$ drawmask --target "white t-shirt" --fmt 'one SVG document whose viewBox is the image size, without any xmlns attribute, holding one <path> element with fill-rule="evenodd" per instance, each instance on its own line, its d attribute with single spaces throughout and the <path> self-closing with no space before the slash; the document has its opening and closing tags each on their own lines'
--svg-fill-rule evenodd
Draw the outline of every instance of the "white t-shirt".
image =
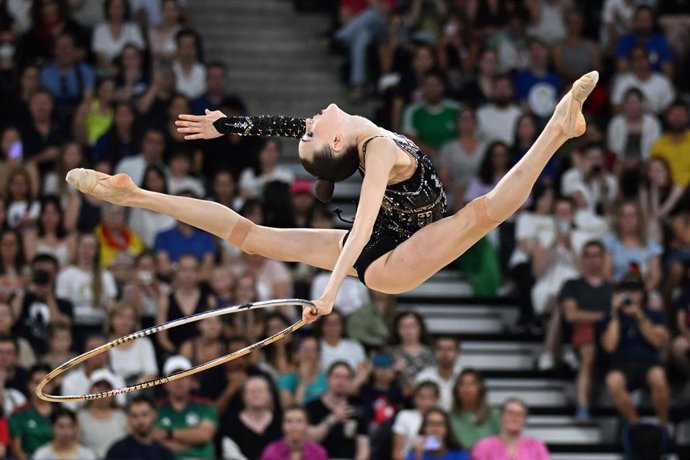
<svg viewBox="0 0 690 460">
<path fill-rule="evenodd" d="M 194 99 L 203 95 L 206 91 L 206 70 L 204 66 L 198 62 L 193 65 L 190 72 L 187 75 L 183 70 L 178 60 L 173 63 L 173 69 L 176 79 L 176 88 L 178 92 L 190 99 Z"/>
<path fill-rule="evenodd" d="M 516 105 L 510 105 L 504 109 L 500 109 L 493 104 L 489 104 L 480 108 L 477 113 L 478 124 L 481 138 L 488 143 L 495 141 L 501 141 L 505 143 L 509 146 L 512 146 L 514 139 L 515 125 L 522 112 Z"/>
<path fill-rule="evenodd" d="M 593 181 L 585 181 L 582 172 L 576 168 L 571 168 L 563 174 L 561 181 L 561 190 L 564 196 L 569 196 L 576 192 L 580 192 L 583 196 L 591 212 L 596 214 L 596 204 L 601 201 L 604 195 L 604 191 L 599 180 Z M 613 201 L 617 195 L 618 185 L 616 177 L 606 172 L 605 177 L 607 197 L 609 201 Z"/>
<path fill-rule="evenodd" d="M 122 410 L 114 410 L 110 419 L 106 420 L 98 419 L 94 417 L 86 410 L 82 410 L 77 414 L 80 426 L 81 435 L 80 440 L 83 445 L 87 448 L 92 449 L 99 458 L 104 458 L 112 445 L 127 434 L 127 422 L 126 417 Z"/>
<path fill-rule="evenodd" d="M 92 44 L 92 48 L 94 52 L 103 54 L 110 61 L 119 56 L 126 45 L 131 44 L 142 50 L 147 48 L 140 29 L 138 25 L 132 22 L 127 22 L 122 25 L 121 33 L 119 37 L 114 37 L 111 29 L 107 23 L 101 23 L 96 26 L 93 33 Z"/>
<path fill-rule="evenodd" d="M 612 24 L 619 36 L 628 33 L 631 29 L 631 25 L 635 10 L 638 5 L 645 2 L 637 0 L 630 2 L 626 0 L 605 0 L 601 13 L 601 19 L 600 38 L 603 46 L 608 45 L 608 26 Z"/>
<path fill-rule="evenodd" d="M 671 83 L 667 77 L 657 72 L 653 72 L 650 77 L 645 81 L 640 80 L 633 73 L 629 72 L 621 75 L 616 78 L 611 93 L 611 104 L 617 105 L 622 103 L 625 93 L 632 88 L 636 88 L 640 90 L 645 97 L 645 106 L 652 112 L 659 114 L 675 99 L 675 91 Z"/>
<path fill-rule="evenodd" d="M 66 460 L 96 460 L 97 458 L 95 454 L 92 450 L 80 445 L 73 451 L 71 456 L 65 456 L 62 452 L 58 453 L 53 448 L 52 443 L 48 443 L 41 447 L 36 451 L 34 453 L 31 458 L 35 460 L 53 460 L 57 459 Z"/>
<path fill-rule="evenodd" d="M 346 316 L 350 315 L 368 302 L 369 302 L 369 293 L 367 288 L 358 279 L 351 277 L 346 277 L 343 282 L 337 294 L 334 305 Z M 311 298 L 318 298 L 323 294 L 331 273 L 321 272 L 316 275 L 312 281 L 311 290 Z"/>
<path fill-rule="evenodd" d="M 619 160 L 623 158 L 624 154 L 624 150 L 627 146 L 628 138 L 628 127 L 626 119 L 623 114 L 618 114 L 610 120 L 607 130 L 607 148 L 619 156 Z M 662 131 L 660 122 L 654 115 L 644 114 L 642 120 L 642 126 L 640 142 L 640 147 L 642 160 L 648 160 L 650 156 L 651 147 L 658 139 L 661 135 Z"/>
<path fill-rule="evenodd" d="M 56 296 L 71 301 L 74 306 L 74 319 L 76 324 L 92 324 L 101 322 L 105 319 L 106 313 L 103 307 L 110 299 L 114 299 L 117 294 L 117 287 L 113 276 L 108 270 L 101 270 L 102 282 L 102 289 L 101 298 L 96 302 L 93 297 L 92 285 L 93 279 L 93 273 L 84 271 L 76 266 L 71 265 L 61 270 L 58 274 L 56 282 Z"/>
<path fill-rule="evenodd" d="M 169 216 L 140 208 L 129 208 L 128 225 L 132 231 L 138 235 L 147 248 L 153 248 L 156 235 L 160 232 L 168 230 L 174 227 L 176 223 L 175 219 Z"/>
<path fill-rule="evenodd" d="M 146 374 L 151 374 L 158 375 L 158 368 L 156 360 L 154 348 L 149 338 L 146 337 L 135 340 L 129 348 L 116 347 L 108 351 L 110 359 L 110 364 L 114 372 L 120 376 L 126 379 L 130 377 L 139 376 Z"/>
<path fill-rule="evenodd" d="M 439 375 L 438 370 L 436 366 L 431 366 L 424 369 L 416 375 L 415 380 L 418 383 L 426 381 L 432 381 L 438 385 L 440 392 L 440 396 L 438 406 L 445 410 L 447 412 L 451 410 L 453 398 L 453 387 L 458 376 L 461 370 L 459 365 L 456 365 L 453 374 L 449 379 L 445 379 Z"/>
<path fill-rule="evenodd" d="M 321 367 L 324 371 L 328 369 L 331 364 L 337 361 L 344 361 L 349 364 L 353 371 L 356 370 L 360 363 L 366 361 L 366 355 L 364 349 L 360 343 L 349 339 L 342 339 L 335 347 L 329 346 L 323 338 L 321 341 Z"/>
<path fill-rule="evenodd" d="M 514 267 L 529 260 L 529 255 L 521 249 L 519 243 L 523 240 L 527 240 L 531 249 L 539 239 L 540 233 L 544 231 L 554 232 L 554 221 L 552 216 L 536 214 L 529 211 L 523 211 L 518 214 L 515 229 L 515 238 L 516 242 L 515 249 L 509 261 L 509 267 Z"/>
<path fill-rule="evenodd" d="M 40 212 L 40 202 L 35 200 L 30 202 L 24 201 L 15 201 L 10 204 L 6 211 L 6 219 L 7 223 L 10 228 L 16 228 L 20 223 L 22 218 L 27 217 L 34 220 L 38 219 Z"/>
<path fill-rule="evenodd" d="M 247 168 L 241 174 L 239 183 L 240 189 L 247 190 L 250 197 L 255 198 L 260 197 L 264 190 L 265 185 L 271 182 L 276 181 L 283 182 L 290 185 L 294 179 L 294 174 L 289 169 L 279 166 L 278 166 L 270 173 L 256 176 L 253 168 Z"/>
<path fill-rule="evenodd" d="M 540 5 L 540 17 L 538 23 L 528 28 L 528 35 L 538 37 L 548 43 L 553 43 L 565 37 L 566 31 L 564 20 L 564 10 L 573 6 L 571 0 L 564 0 L 552 3 L 545 0 L 541 0 Z"/>
<path fill-rule="evenodd" d="M 411 410 L 403 410 L 398 413 L 392 427 L 392 432 L 401 436 L 404 438 L 404 445 L 403 450 L 405 458 L 406 457 L 419 433 L 422 423 L 422 415 L 416 408 Z"/>
</svg>

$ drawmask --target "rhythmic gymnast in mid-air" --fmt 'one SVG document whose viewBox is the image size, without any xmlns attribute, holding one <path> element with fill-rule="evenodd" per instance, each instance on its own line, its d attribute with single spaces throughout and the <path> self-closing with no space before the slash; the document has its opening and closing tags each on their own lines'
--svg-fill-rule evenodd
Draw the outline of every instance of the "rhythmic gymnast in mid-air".
<svg viewBox="0 0 690 460">
<path fill-rule="evenodd" d="M 277 116 L 247 117 L 227 117 L 219 111 L 206 111 L 205 116 L 181 115 L 175 124 L 187 140 L 210 139 L 229 134 L 248 136 L 279 136 L 299 139 L 299 157 L 305 169 L 317 178 L 316 193 L 319 200 L 328 201 L 332 195 L 335 183 L 346 179 L 358 171 L 364 176 L 353 226 L 349 231 L 338 229 L 279 229 L 257 225 L 228 208 L 214 202 L 158 193 L 141 189 L 125 174 L 109 175 L 86 169 L 74 169 L 67 174 L 67 181 L 81 191 L 117 205 L 143 208 L 170 216 L 226 240 L 244 252 L 284 261 L 300 262 L 331 271 L 331 276 L 320 298 L 313 300 L 317 310 L 305 308 L 302 315 L 308 323 L 331 312 L 338 291 L 346 275 L 356 276 L 371 289 L 386 293 L 401 293 L 415 288 L 463 253 L 491 230 L 520 208 L 549 159 L 568 139 L 582 135 L 586 128 L 581 106 L 599 80 L 596 70 L 579 78 L 557 105 L 551 118 L 531 148 L 488 194 L 474 200 L 453 215 L 446 217 L 446 200 L 443 187 L 429 160 L 411 140 L 377 126 L 366 118 L 347 114 L 332 104 L 315 116 L 305 119 Z"/>
</svg>

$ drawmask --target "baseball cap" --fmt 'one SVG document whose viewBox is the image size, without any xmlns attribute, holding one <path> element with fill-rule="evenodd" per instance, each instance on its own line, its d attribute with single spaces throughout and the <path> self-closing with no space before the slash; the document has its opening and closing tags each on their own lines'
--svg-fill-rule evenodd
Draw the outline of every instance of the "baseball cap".
<svg viewBox="0 0 690 460">
<path fill-rule="evenodd" d="M 180 355 L 176 355 L 167 359 L 164 364 L 163 371 L 165 375 L 170 375 L 181 371 L 185 371 L 191 369 L 192 365 L 190 361 L 185 357 Z"/>
<path fill-rule="evenodd" d="M 305 179 L 298 179 L 293 181 L 289 189 L 290 194 L 306 193 L 311 194 L 313 191 L 312 184 L 309 180 Z"/>
<path fill-rule="evenodd" d="M 89 380 L 90 385 L 92 386 L 100 382 L 105 382 L 113 389 L 118 388 L 118 380 L 114 373 L 109 370 L 105 368 L 99 368 L 91 373 Z"/>
<path fill-rule="evenodd" d="M 372 363 L 374 367 L 391 367 L 394 365 L 394 361 L 393 357 L 389 354 L 385 353 L 376 353 L 372 359 Z"/>
</svg>

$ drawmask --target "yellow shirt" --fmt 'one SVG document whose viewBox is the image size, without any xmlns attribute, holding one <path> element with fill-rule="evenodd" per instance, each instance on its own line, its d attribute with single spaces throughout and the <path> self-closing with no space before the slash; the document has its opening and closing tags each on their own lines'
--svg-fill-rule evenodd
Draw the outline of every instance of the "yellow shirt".
<svg viewBox="0 0 690 460">
<path fill-rule="evenodd" d="M 651 147 L 651 153 L 652 157 L 660 157 L 667 161 L 671 171 L 673 182 L 684 187 L 690 183 L 690 130 L 687 130 L 682 141 L 679 143 L 674 142 L 670 134 L 666 134 L 660 137 Z"/>
<path fill-rule="evenodd" d="M 125 248 L 118 247 L 113 240 L 109 238 L 102 225 L 100 224 L 95 228 L 95 233 L 100 245 L 100 259 L 102 268 L 108 268 L 115 262 L 117 257 L 120 252 L 125 252 L 134 258 L 144 250 L 144 246 L 140 238 L 133 232 L 129 228 L 125 229 L 127 243 L 127 247 Z"/>
</svg>

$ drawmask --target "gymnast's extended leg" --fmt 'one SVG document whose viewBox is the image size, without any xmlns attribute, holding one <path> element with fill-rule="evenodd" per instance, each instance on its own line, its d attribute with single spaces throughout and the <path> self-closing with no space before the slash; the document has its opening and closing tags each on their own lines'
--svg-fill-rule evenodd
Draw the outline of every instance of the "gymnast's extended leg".
<svg viewBox="0 0 690 460">
<path fill-rule="evenodd" d="M 386 293 L 397 293 L 409 290 L 419 285 L 439 270 L 453 261 L 492 229 L 519 209 L 527 198 L 538 177 L 551 157 L 568 139 L 582 135 L 586 127 L 581 110 L 582 104 L 595 86 L 598 79 L 598 72 L 590 72 L 576 81 L 571 89 L 561 100 L 544 130 L 523 158 L 503 177 L 492 191 L 470 203 L 454 215 L 433 223 L 421 229 L 410 238 L 385 256 L 378 259 L 368 268 L 365 277 L 368 287 Z"/>
<path fill-rule="evenodd" d="M 122 174 L 112 176 L 87 169 L 76 169 L 68 172 L 67 181 L 81 191 L 117 205 L 143 208 L 167 215 L 228 241 L 245 253 L 253 253 L 277 260 L 302 262 L 310 265 L 332 271 L 340 252 L 340 242 L 345 233 L 345 230 L 317 229 L 279 229 L 256 225 L 227 207 L 211 201 L 163 194 L 142 189 L 136 186 L 128 175 Z"/>
</svg>

